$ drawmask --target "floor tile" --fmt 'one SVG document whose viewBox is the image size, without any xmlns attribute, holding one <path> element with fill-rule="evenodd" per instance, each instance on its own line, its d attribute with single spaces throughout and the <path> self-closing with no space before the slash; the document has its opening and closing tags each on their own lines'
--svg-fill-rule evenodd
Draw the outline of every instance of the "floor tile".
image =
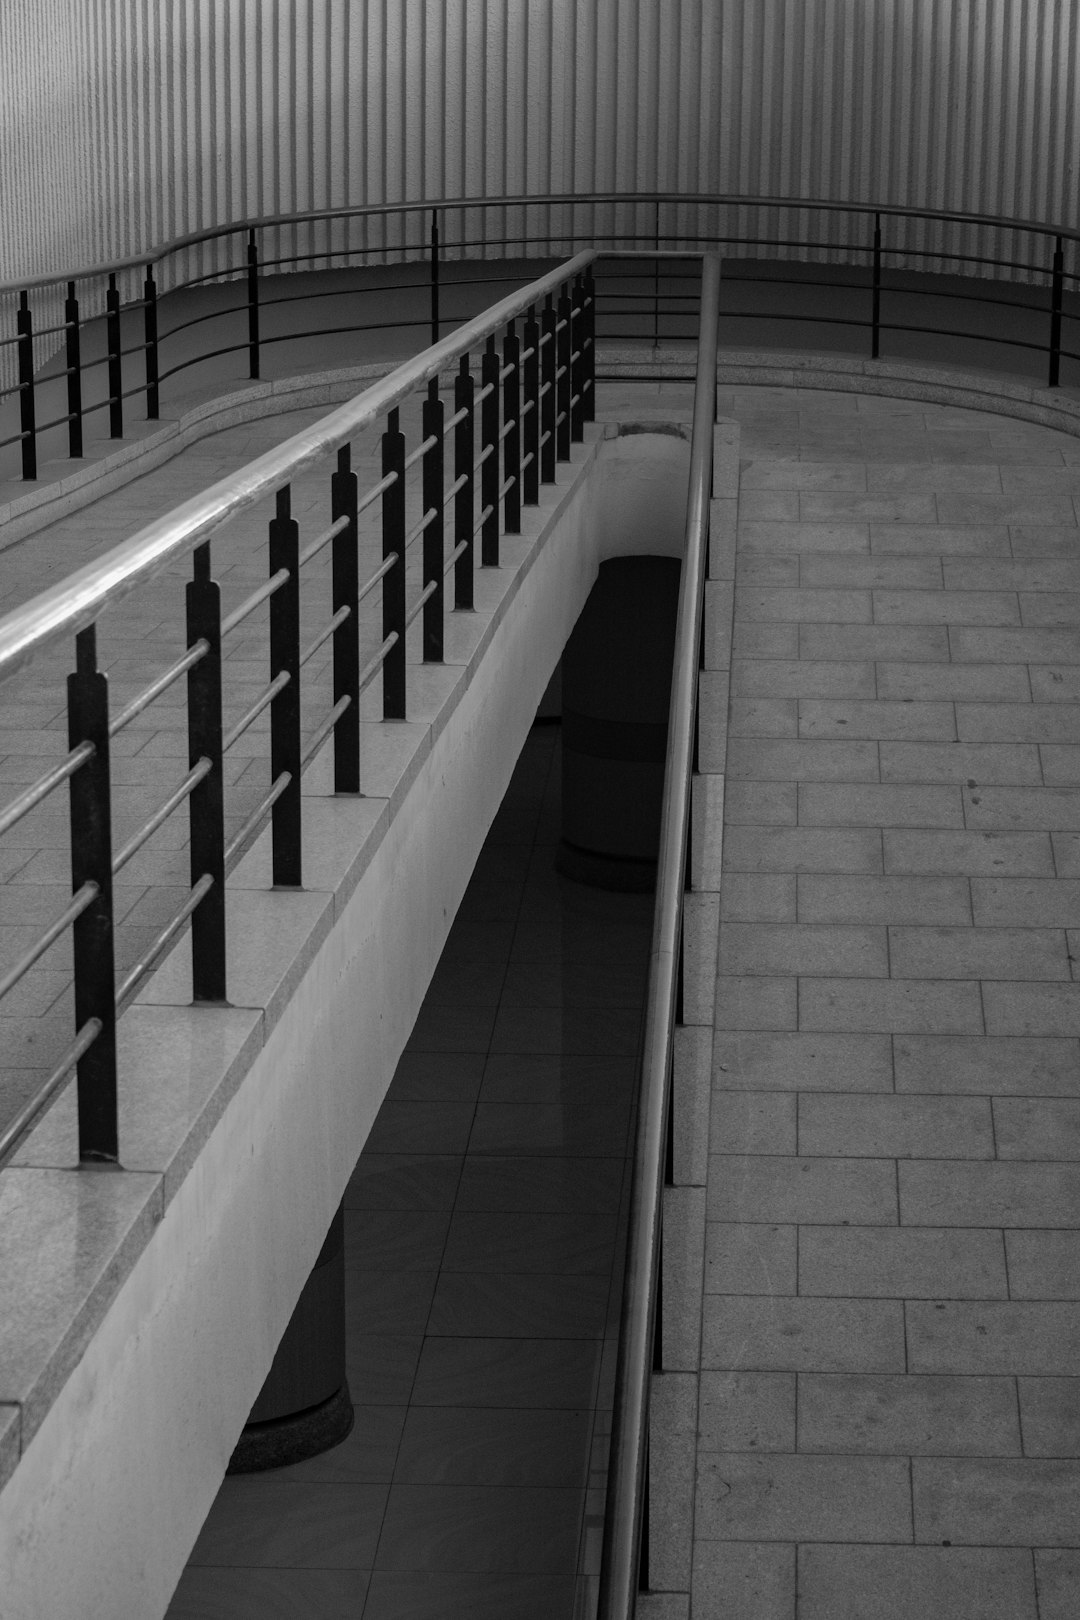
<svg viewBox="0 0 1080 1620">
<path fill-rule="evenodd" d="M 573 1575 L 472 1574 L 378 1571 L 372 1575 L 363 1620 L 444 1620 L 448 1613 L 467 1615 L 476 1620 L 551 1620 L 552 1615 L 571 1615 L 575 1589 Z"/>
<path fill-rule="evenodd" d="M 409 1411 L 398 1454 L 394 1478 L 401 1483 L 580 1488 L 585 1486 L 592 1418 L 588 1410 L 415 1406 Z"/>
<path fill-rule="evenodd" d="M 600 1349 L 594 1340 L 462 1338 L 427 1338 L 424 1343 L 412 1396 L 413 1406 L 465 1406 L 470 1404 L 497 1407 L 577 1409 L 590 1406 L 599 1365 Z"/>
<path fill-rule="evenodd" d="M 798 1374 L 799 1447 L 800 1451 L 913 1455 L 1020 1455 L 1021 1445 L 1014 1381 L 1009 1377 L 831 1374 L 807 1372 Z"/>
<path fill-rule="evenodd" d="M 799 1550 L 799 1620 L 860 1620 L 871 1614 L 878 1620 L 1006 1620 L 1037 1620 L 1033 1571 L 1028 1553 L 1017 1550 L 947 1547 L 912 1547 L 908 1548 L 808 1546 Z"/>
<path fill-rule="evenodd" d="M 192 1552 L 191 1562 L 198 1566 L 221 1566 L 367 1570 L 371 1569 L 388 1487 L 381 1483 L 305 1483 L 280 1481 L 268 1476 L 226 1478 Z"/>
<path fill-rule="evenodd" d="M 564 1274 L 443 1272 L 437 1281 L 426 1331 L 437 1336 L 502 1337 L 602 1338 L 605 1327 L 610 1285 L 608 1275 L 568 1276 Z"/>
<path fill-rule="evenodd" d="M 186 1567 L 167 1612 L 167 1620 L 355 1620 L 362 1611 L 370 1580 L 369 1571 L 349 1569 L 206 1568 Z"/>
<path fill-rule="evenodd" d="M 429 1485 L 396 1483 L 391 1487 L 375 1560 L 377 1570 L 460 1572 L 465 1573 L 571 1573 L 575 1570 L 581 1510 L 581 1492 L 573 1489 L 491 1487 L 443 1484 Z"/>
</svg>

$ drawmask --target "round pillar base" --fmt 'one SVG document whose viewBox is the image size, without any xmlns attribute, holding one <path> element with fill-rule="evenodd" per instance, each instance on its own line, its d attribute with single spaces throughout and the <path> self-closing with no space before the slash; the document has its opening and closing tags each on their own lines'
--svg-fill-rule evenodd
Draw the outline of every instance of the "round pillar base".
<svg viewBox="0 0 1080 1620">
<path fill-rule="evenodd" d="M 248 1424 L 242 1432 L 226 1471 L 230 1475 L 268 1470 L 298 1463 L 332 1448 L 345 1440 L 353 1425 L 354 1411 L 348 1387 L 346 1383 L 327 1400 L 305 1411 L 259 1423 Z"/>
</svg>

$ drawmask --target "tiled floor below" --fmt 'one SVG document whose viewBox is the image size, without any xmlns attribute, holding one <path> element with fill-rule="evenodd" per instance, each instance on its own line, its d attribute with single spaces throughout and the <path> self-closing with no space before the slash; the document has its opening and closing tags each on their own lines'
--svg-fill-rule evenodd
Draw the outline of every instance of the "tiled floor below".
<svg viewBox="0 0 1080 1620">
<path fill-rule="evenodd" d="M 531 734 L 481 856 L 411 1040 L 346 1193 L 348 1376 L 357 1414 L 354 1429 L 342 1446 L 301 1466 L 224 1481 L 169 1610 L 169 1620 L 390 1620 L 458 1615 L 503 1620 L 583 1620 L 594 1602 L 620 1294 L 620 1218 L 626 1198 L 633 1079 L 651 919 L 651 897 L 608 894 L 565 882 L 553 870 L 559 811 L 559 730 L 539 725 Z"/>
</svg>

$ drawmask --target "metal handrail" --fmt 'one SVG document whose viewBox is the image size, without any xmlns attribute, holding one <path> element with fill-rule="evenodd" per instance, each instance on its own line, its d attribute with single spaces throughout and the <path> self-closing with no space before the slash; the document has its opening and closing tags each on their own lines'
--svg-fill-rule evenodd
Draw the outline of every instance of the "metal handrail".
<svg viewBox="0 0 1080 1620">
<path fill-rule="evenodd" d="M 406 362 L 351 401 L 150 524 L 100 558 L 0 620 L 0 681 L 26 665 L 35 653 L 63 635 L 88 627 L 104 608 L 124 598 L 135 587 L 192 550 L 228 520 L 336 450 L 516 316 L 562 286 L 566 280 L 585 270 L 599 255 L 588 249 L 487 309 L 457 331 Z"/>
<path fill-rule="evenodd" d="M 632 1620 L 638 1587 L 642 1508 L 648 1453 L 649 1399 L 660 1253 L 665 1151 L 669 1125 L 672 1063 L 689 818 L 712 471 L 720 278 L 720 256 L 703 256 L 701 310 L 685 536 L 669 714 L 656 895 L 645 1018 L 638 1123 L 632 1184 L 622 1322 L 617 1363 L 598 1614 L 598 1620 Z"/>
<path fill-rule="evenodd" d="M 920 209 L 901 204 L 865 203 L 815 198 L 783 197 L 720 193 L 630 192 L 597 192 L 445 198 L 312 210 L 247 218 L 179 236 L 144 252 L 59 273 L 0 282 L 0 295 L 54 285 L 70 280 L 79 281 L 158 264 L 172 254 L 235 234 L 333 220 L 428 213 L 432 211 L 541 206 L 615 204 L 801 209 L 816 212 L 834 212 L 855 217 L 881 216 L 994 228 L 1080 241 L 1080 228 L 1023 219 L 1010 216 L 937 209 Z M 402 246 L 423 254 L 428 250 L 426 241 Z M 317 248 L 304 257 L 322 257 Z M 241 275 L 245 266 L 239 265 L 234 272 Z"/>
</svg>

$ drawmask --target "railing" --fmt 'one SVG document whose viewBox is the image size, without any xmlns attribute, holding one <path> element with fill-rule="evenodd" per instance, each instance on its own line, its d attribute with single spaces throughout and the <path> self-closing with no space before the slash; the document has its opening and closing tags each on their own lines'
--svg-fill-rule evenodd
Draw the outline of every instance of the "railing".
<svg viewBox="0 0 1080 1620">
<path fill-rule="evenodd" d="M 77 1066 L 79 1157 L 84 1166 L 119 1163 L 115 1025 L 154 965 L 190 919 L 195 1003 L 226 1001 L 226 878 L 269 817 L 274 886 L 302 884 L 302 771 L 333 736 L 335 792 L 360 792 L 360 699 L 381 673 L 383 719 L 406 719 L 406 634 L 419 618 L 423 661 L 442 662 L 449 575 L 453 573 L 453 611 L 473 607 L 474 566 L 498 567 L 501 535 L 520 532 L 522 507 L 536 503 L 594 414 L 594 253 L 584 252 L 512 295 L 311 427 L 209 488 L 0 622 L 0 680 L 26 665 L 39 651 L 74 632 L 77 658 L 67 684 L 69 753 L 0 811 L 2 835 L 65 783 L 69 783 L 73 898 L 0 982 L 0 996 L 13 988 L 70 926 L 74 937 L 75 1038 L 45 1081 L 0 1133 L 0 1161 L 10 1154 L 70 1073 Z M 193 574 L 186 588 L 186 651 L 119 712 L 110 715 L 107 678 L 98 667 L 96 620 L 136 587 L 189 555 Z M 133 719 L 183 678 L 187 686 L 188 771 L 120 850 L 113 849 L 109 744 Z M 190 893 L 117 987 L 114 972 L 113 879 L 185 800 L 190 818 Z M 225 617 L 212 567 L 211 536 L 227 519 L 272 495 L 268 579 Z M 228 751 L 269 708 L 271 787 L 229 842 L 225 840 L 223 760 Z M 269 603 L 268 682 L 226 733 L 223 702 L 223 649 L 234 632 Z M 293 479 L 331 456 L 330 524 L 304 544 L 290 498 Z M 303 568 L 331 547 L 331 613 L 317 635 L 302 646 L 300 610 Z M 301 684 L 306 664 L 332 643 L 333 704 L 305 742 L 301 728 Z M 362 493 L 351 465 L 351 442 L 385 416 L 379 480 Z M 359 515 L 379 505 L 382 559 L 366 579 L 360 577 Z M 379 645 L 361 649 L 360 604 L 381 587 Z M 400 404 L 424 387 L 420 442 L 407 451 Z M 407 601 L 406 560 L 415 541 L 421 545 L 421 590 Z M 441 397 L 440 378 L 454 366 L 452 412 Z M 412 502 L 420 514 L 408 521 L 407 481 L 414 467 Z M 469 357 L 479 348 L 479 387 Z"/>
<path fill-rule="evenodd" d="M 672 1061 L 681 969 L 683 903 L 690 836 L 691 774 L 694 766 L 698 692 L 711 494 L 720 280 L 720 258 L 706 254 L 702 267 L 701 311 L 684 551 L 677 621 L 660 836 L 657 886 L 644 1031 L 641 1084 L 631 1197 L 626 1270 L 613 1411 L 598 1620 L 632 1620 L 647 1542 L 647 1479 L 649 1440 L 649 1396 L 652 1371 L 661 1369 L 659 1309 L 663 1194 L 672 1137 Z"/>
<path fill-rule="evenodd" d="M 249 377 L 259 378 L 264 350 L 274 343 L 422 324 L 415 320 L 367 320 L 267 335 L 261 316 L 274 305 L 331 296 L 326 290 L 300 294 L 260 290 L 266 272 L 309 263 L 350 262 L 388 253 L 385 244 L 334 248 L 327 243 L 269 257 L 259 247 L 268 232 L 342 222 L 431 221 L 425 244 L 403 242 L 399 257 L 426 262 L 431 342 L 460 317 L 446 313 L 445 293 L 500 278 L 448 274 L 448 257 L 513 248 L 550 250 L 551 242 L 594 244 L 651 257 L 654 271 L 631 292 L 610 292 L 604 302 L 625 305 L 601 336 L 693 336 L 679 309 L 695 296 L 671 286 L 682 277 L 661 267 L 721 246 L 803 256 L 821 275 L 768 276 L 768 286 L 835 289 L 861 296 L 826 314 L 795 309 L 782 301 L 770 308 L 724 308 L 722 317 L 843 327 L 867 333 L 869 354 L 878 359 L 887 333 L 984 340 L 1043 356 L 1049 387 L 1060 385 L 1062 360 L 1080 362 L 1080 349 L 1067 345 L 1062 334 L 1080 320 L 1078 267 L 1066 270 L 1066 249 L 1080 244 L 1080 231 L 1063 226 L 979 214 L 808 199 L 643 193 L 590 193 L 578 195 L 487 197 L 312 211 L 226 225 L 184 236 L 142 256 L 0 286 L 0 293 L 18 297 L 15 331 L 0 337 L 0 362 L 13 349 L 18 377 L 0 396 L 18 398 L 19 429 L 0 440 L 0 449 L 19 444 L 23 479 L 37 478 L 39 436 L 66 425 L 70 457 L 84 454 L 84 421 L 93 412 L 108 411 L 109 436 L 122 438 L 128 401 L 142 396 L 147 420 L 158 419 L 162 385 L 195 364 L 229 355 L 244 355 Z M 216 281 L 238 280 L 243 299 L 230 309 L 212 308 L 161 329 L 160 275 L 196 247 L 234 240 L 242 250 L 235 262 L 169 285 L 170 293 Z M 717 228 L 721 212 L 771 208 L 866 232 L 864 241 L 844 240 L 841 251 L 860 268 L 861 281 L 829 274 L 816 257 L 838 247 L 796 235 L 753 235 Z M 889 300 L 920 294 L 1032 319 L 1032 329 L 1020 336 L 886 316 Z M 1020 297 L 1002 297 L 999 282 L 986 289 L 900 285 L 894 272 L 917 270 L 929 261 L 957 264 L 967 273 L 1041 282 Z M 39 422 L 35 345 L 42 337 L 63 345 L 66 410 Z M 498 210 L 567 210 L 570 219 L 556 231 L 470 234 L 470 219 Z M 169 358 L 162 346 L 229 313 L 242 317 L 239 339 Z M 82 340 L 88 324 L 77 296 L 82 285 L 99 298 L 104 280 L 104 354 L 85 360 Z M 576 230 L 572 212 L 582 205 L 634 212 L 639 221 L 629 230 Z M 964 244 L 979 232 L 1014 233 L 1031 243 L 1026 259 L 972 251 Z M 908 247 L 888 237 L 896 223 L 922 225 L 956 237 L 931 248 Z M 35 328 L 31 293 L 47 294 L 65 287 L 64 320 Z M 86 374 L 102 368 L 107 381 L 104 397 L 89 404 L 84 399 Z M 142 276 L 142 295 L 122 306 L 118 280 L 128 272 Z M 382 284 L 382 292 L 418 286 L 414 282 Z M 129 329 L 142 313 L 137 340 Z"/>
</svg>

